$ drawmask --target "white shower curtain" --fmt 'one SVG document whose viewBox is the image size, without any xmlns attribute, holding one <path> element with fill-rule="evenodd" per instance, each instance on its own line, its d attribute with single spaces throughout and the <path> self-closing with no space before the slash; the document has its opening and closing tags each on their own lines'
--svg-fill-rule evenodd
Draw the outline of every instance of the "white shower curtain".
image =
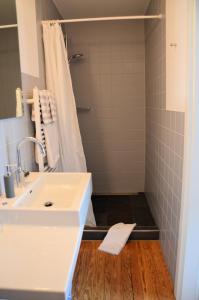
<svg viewBox="0 0 199 300">
<path fill-rule="evenodd" d="M 70 71 L 67 52 L 61 27 L 58 23 L 49 23 L 43 24 L 43 36 L 45 57 L 46 79 L 47 89 L 53 92 L 55 96 L 57 107 L 58 131 L 60 144 L 61 170 L 65 172 L 86 172 L 87 170 L 86 163 L 80 132 L 77 115 Z M 96 225 L 91 201 L 90 204 L 86 224 L 90 226 L 94 226 Z"/>
</svg>

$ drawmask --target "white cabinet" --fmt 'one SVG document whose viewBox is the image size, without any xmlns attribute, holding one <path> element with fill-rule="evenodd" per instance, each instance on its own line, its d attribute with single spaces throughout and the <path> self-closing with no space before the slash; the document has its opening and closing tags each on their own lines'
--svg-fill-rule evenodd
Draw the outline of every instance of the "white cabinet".
<svg viewBox="0 0 199 300">
<path fill-rule="evenodd" d="M 41 25 L 39 25 L 39 21 L 37 21 L 36 11 L 35 0 L 16 0 L 17 16 L 18 26 L 19 42 L 20 54 L 21 72 L 37 78 L 39 77 L 39 64 L 38 35 L 38 31 Z"/>
<path fill-rule="evenodd" d="M 188 62 L 188 11 L 187 13 L 188 5 L 187 0 L 166 0 L 166 109 L 172 111 L 180 111 L 184 112 L 187 98 L 187 86 L 188 70 L 187 68 Z"/>
</svg>

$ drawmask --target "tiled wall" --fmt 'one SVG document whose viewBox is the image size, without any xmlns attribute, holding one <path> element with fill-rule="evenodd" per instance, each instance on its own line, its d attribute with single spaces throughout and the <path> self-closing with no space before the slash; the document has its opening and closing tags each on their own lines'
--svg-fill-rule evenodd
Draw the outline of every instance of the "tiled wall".
<svg viewBox="0 0 199 300">
<path fill-rule="evenodd" d="M 82 106 L 91 107 L 91 112 L 79 113 L 79 119 L 88 168 L 93 173 L 94 189 L 95 193 L 114 194 L 122 194 L 136 192 L 144 191 L 145 154 L 145 56 L 144 33 L 144 24 L 142 21 L 136 22 L 101 22 L 82 24 L 67 25 L 66 29 L 70 54 L 80 52 L 84 54 L 84 59 L 80 62 L 71 64 L 71 69 L 73 82 L 77 105 Z"/>
<path fill-rule="evenodd" d="M 178 234 L 181 200 L 182 178 L 183 159 L 184 127 L 184 113 L 166 111 L 165 94 L 165 18 L 161 21 L 147 21 L 145 25 L 146 43 L 146 188 L 147 196 L 155 218 L 161 230 L 161 241 L 165 257 L 174 281 L 175 278 L 175 270 L 177 250 Z M 148 14 L 165 14 L 165 0 L 152 0 L 148 10 Z"/>
<path fill-rule="evenodd" d="M 4 167 L 6 163 L 16 163 L 16 147 L 18 142 L 24 137 L 33 135 L 33 128 L 32 123 L 30 119 L 28 108 L 26 108 L 25 116 L 22 118 L 15 119 L 17 118 L 2 120 L 0 120 L 0 179 L 2 187 L 2 176 L 4 172 Z M 39 22 L 38 25 L 41 30 L 41 25 L 40 20 L 46 18 L 60 18 L 54 5 L 51 0 L 42 0 L 42 2 L 37 0 L 36 2 L 37 12 L 39 14 L 38 19 Z M 40 72 L 40 77 L 38 78 L 33 77 L 26 74 L 22 74 L 22 81 L 23 91 L 30 92 L 35 85 L 42 87 L 44 87 L 44 73 Z M 34 165 L 34 158 L 33 145 L 29 144 L 24 145 L 23 160 L 25 168 L 32 169 Z M 40 58 L 40 69 L 42 69 L 43 65 L 41 48 L 42 40 L 39 40 L 40 46 L 40 50 L 39 54 Z"/>
</svg>

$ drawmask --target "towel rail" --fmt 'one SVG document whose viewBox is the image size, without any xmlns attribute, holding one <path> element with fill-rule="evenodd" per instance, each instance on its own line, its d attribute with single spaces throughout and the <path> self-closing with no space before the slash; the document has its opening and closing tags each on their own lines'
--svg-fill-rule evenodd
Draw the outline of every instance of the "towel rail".
<svg viewBox="0 0 199 300">
<path fill-rule="evenodd" d="M 43 172 L 52 173 L 50 172 L 55 172 L 56 170 L 56 168 L 52 168 L 48 166 L 45 166 L 43 170 Z"/>
<path fill-rule="evenodd" d="M 41 114 L 39 102 L 39 90 L 36 86 L 33 90 L 33 92 L 25 92 L 20 90 L 22 89 L 19 89 L 21 94 L 21 102 L 24 104 L 32 105 L 34 104 L 35 117 L 34 117 L 36 137 L 45 144 L 45 148 L 46 147 L 46 143 L 44 131 L 44 126 L 41 122 Z M 55 168 L 51 168 L 47 163 L 47 157 L 45 157 L 45 159 L 41 156 L 39 151 L 38 150 L 37 157 L 37 161 L 39 169 L 39 172 L 56 172 L 57 165 Z"/>
</svg>

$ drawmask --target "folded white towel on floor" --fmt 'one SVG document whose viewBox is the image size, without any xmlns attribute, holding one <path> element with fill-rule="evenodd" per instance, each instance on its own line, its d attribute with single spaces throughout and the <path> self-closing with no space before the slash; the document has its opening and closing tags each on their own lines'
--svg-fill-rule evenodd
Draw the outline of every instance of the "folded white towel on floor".
<svg viewBox="0 0 199 300">
<path fill-rule="evenodd" d="M 131 224 L 118 223 L 118 224 L 113 225 L 109 230 L 105 238 L 98 248 L 101 252 L 102 251 L 109 253 L 109 254 L 118 255 L 125 245 L 131 233 L 135 227 L 137 223 Z"/>
</svg>

